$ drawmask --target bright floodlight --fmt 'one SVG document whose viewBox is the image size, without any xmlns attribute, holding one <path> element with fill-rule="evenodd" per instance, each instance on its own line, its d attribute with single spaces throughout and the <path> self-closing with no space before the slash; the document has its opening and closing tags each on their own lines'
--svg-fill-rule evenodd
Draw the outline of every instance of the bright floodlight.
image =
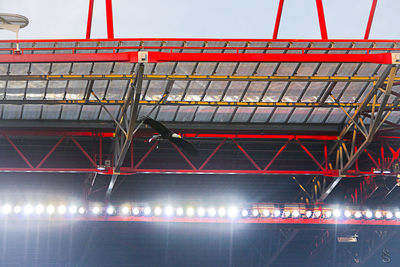
<svg viewBox="0 0 400 267">
<path fill-rule="evenodd" d="M 44 211 L 44 206 L 40 204 L 36 206 L 35 209 L 35 213 L 39 215 L 43 213 Z"/>
<path fill-rule="evenodd" d="M 282 216 L 282 217 L 286 218 L 290 217 L 291 213 L 289 210 L 284 210 Z"/>
<path fill-rule="evenodd" d="M 66 210 L 66 206 L 63 205 L 59 205 L 61 206 L 58 206 L 57 210 L 60 215 L 61 215 L 65 214 L 67 209 Z"/>
<path fill-rule="evenodd" d="M 145 207 L 143 211 L 145 216 L 149 216 L 151 213 L 151 208 L 149 207 Z"/>
<path fill-rule="evenodd" d="M 354 216 L 357 220 L 358 219 L 362 217 L 362 213 L 360 211 L 356 211 L 354 214 Z"/>
<path fill-rule="evenodd" d="M 141 210 L 137 207 L 134 207 L 132 210 L 132 214 L 135 216 L 139 215 L 140 211 Z M 127 211 L 124 212 L 127 212 L 123 214 L 129 214 L 129 209 L 127 206 Z"/>
<path fill-rule="evenodd" d="M 274 212 L 274 217 L 279 217 L 281 215 L 281 211 L 279 209 L 275 209 Z"/>
<path fill-rule="evenodd" d="M 76 214 L 78 210 L 77 206 L 73 205 L 70 205 L 68 209 L 70 214 Z"/>
<path fill-rule="evenodd" d="M 313 214 L 314 219 L 315 218 L 319 218 L 321 215 L 321 211 L 319 210 L 315 210 Z"/>
<path fill-rule="evenodd" d="M 312 211 L 311 210 L 307 210 L 305 214 L 307 218 L 311 218 L 312 216 Z"/>
<path fill-rule="evenodd" d="M 201 217 L 203 217 L 205 214 L 206 213 L 204 208 L 201 207 L 197 209 L 197 215 Z"/>
<path fill-rule="evenodd" d="M 249 213 L 248 210 L 244 209 L 243 209 L 241 213 L 242 217 L 247 217 Z"/>
<path fill-rule="evenodd" d="M 269 217 L 270 215 L 270 211 L 266 209 L 264 209 L 263 212 L 263 216 L 265 217 Z"/>
<path fill-rule="evenodd" d="M 195 211 L 193 207 L 188 207 L 186 210 L 186 215 L 190 217 L 194 215 Z"/>
<path fill-rule="evenodd" d="M 252 216 L 257 217 L 259 215 L 259 211 L 257 209 L 253 209 L 252 212 Z"/>
<path fill-rule="evenodd" d="M 375 214 L 375 218 L 380 219 L 381 219 L 383 215 L 382 216 L 382 212 L 378 211 L 376 211 Z"/>
<path fill-rule="evenodd" d="M 17 205 L 18 206 L 15 206 L 13 210 L 15 214 L 17 214 L 21 213 L 22 209 L 21 206 Z"/>
<path fill-rule="evenodd" d="M 230 207 L 228 210 L 228 215 L 230 218 L 234 218 L 237 217 L 239 212 L 237 208 L 235 207 Z"/>
<path fill-rule="evenodd" d="M 332 217 L 332 211 L 329 210 L 325 212 L 325 218 L 328 218 Z"/>
<path fill-rule="evenodd" d="M 226 209 L 222 207 L 218 209 L 218 214 L 220 217 L 224 217 L 226 214 Z"/>
<path fill-rule="evenodd" d="M 351 211 L 350 210 L 346 210 L 344 211 L 344 215 L 346 218 L 350 218 L 351 216 Z"/>
<path fill-rule="evenodd" d="M 365 212 L 366 219 L 367 218 L 369 219 L 372 218 L 373 214 L 372 212 L 368 210 L 368 211 Z"/>
<path fill-rule="evenodd" d="M 33 205 L 29 205 L 29 204 L 25 206 L 24 209 L 24 213 L 27 215 L 32 214 L 34 210 L 35 209 L 31 206 Z"/>
<path fill-rule="evenodd" d="M 211 207 L 211 209 L 210 207 L 207 211 L 208 216 L 213 217 L 215 217 L 217 212 L 216 213 L 216 209 Z"/>
<path fill-rule="evenodd" d="M 294 218 L 298 218 L 300 216 L 300 212 L 298 210 L 294 210 L 293 212 L 292 210 L 292 217 Z"/>
<path fill-rule="evenodd" d="M 6 215 L 11 213 L 12 209 L 11 205 L 7 204 L 6 204 L 2 207 L 2 211 L 5 215 L 6 213 Z"/>
<path fill-rule="evenodd" d="M 101 210 L 102 209 L 98 206 L 96 206 L 92 208 L 92 213 L 96 215 L 100 214 Z"/>
<path fill-rule="evenodd" d="M 400 211 L 396 211 L 395 214 L 394 214 L 397 219 L 400 219 Z"/>
<path fill-rule="evenodd" d="M 48 207 L 47 205 L 46 211 L 49 215 L 53 214 L 55 211 L 55 210 L 54 206 L 50 205 Z"/>
<path fill-rule="evenodd" d="M 84 207 L 80 207 L 78 210 L 78 213 L 82 215 L 84 214 L 86 210 L 85 209 Z"/>
<path fill-rule="evenodd" d="M 120 212 L 124 215 L 128 215 L 130 211 L 130 208 L 127 206 L 123 206 L 120 211 L 122 211 Z"/>
<path fill-rule="evenodd" d="M 156 216 L 160 216 L 162 212 L 162 209 L 160 207 L 156 207 L 155 206 L 154 213 Z"/>
<path fill-rule="evenodd" d="M 392 219 L 393 217 L 393 213 L 389 211 L 387 211 L 385 215 L 386 218 L 388 219 Z"/>
<path fill-rule="evenodd" d="M 108 215 L 113 215 L 115 211 L 115 208 L 111 206 L 109 206 L 106 211 Z"/>
<path fill-rule="evenodd" d="M 174 212 L 174 210 L 172 206 L 167 206 L 165 209 L 165 215 L 168 216 L 172 216 Z"/>
<path fill-rule="evenodd" d="M 333 211 L 333 216 L 337 218 L 338 218 L 342 215 L 341 214 L 340 210 L 337 209 Z"/>
<path fill-rule="evenodd" d="M 176 210 L 177 217 L 178 216 L 182 216 L 184 213 L 184 211 L 182 207 L 178 207 Z"/>
</svg>

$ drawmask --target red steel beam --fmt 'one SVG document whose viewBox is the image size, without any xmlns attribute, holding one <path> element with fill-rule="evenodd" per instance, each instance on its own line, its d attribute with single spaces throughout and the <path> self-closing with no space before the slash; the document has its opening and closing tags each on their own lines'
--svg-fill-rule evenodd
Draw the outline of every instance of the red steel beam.
<svg viewBox="0 0 400 267">
<path fill-rule="evenodd" d="M 88 17 L 86 33 L 86 39 L 90 39 L 91 33 L 92 20 L 93 14 L 94 0 L 89 0 L 89 4 Z"/>
<path fill-rule="evenodd" d="M 315 62 L 324 63 L 365 63 L 388 64 L 393 64 L 392 53 L 360 54 L 326 54 L 288 53 L 284 54 L 276 53 L 186 53 L 164 52 L 148 51 L 148 63 L 176 62 L 300 62 L 311 63 Z M 55 54 L 0 54 L 0 63 L 40 63 L 63 62 L 125 62 L 138 63 L 138 52 L 125 52 L 121 53 L 101 53 Z"/>
<path fill-rule="evenodd" d="M 245 156 L 252 164 L 256 169 L 260 171 L 261 169 L 258 165 L 251 157 L 243 148 L 243 147 L 238 144 L 233 138 L 232 140 L 233 142 Z"/>
<path fill-rule="evenodd" d="M 273 37 L 273 39 L 277 39 L 280 23 L 282 12 L 283 8 L 284 0 L 280 0 L 279 3 L 277 14 L 274 30 Z"/>
<path fill-rule="evenodd" d="M 177 145 L 171 142 L 171 143 L 175 149 L 182 157 L 190 166 L 193 170 L 197 170 L 197 169 L 194 165 L 188 158 L 180 149 Z"/>
<path fill-rule="evenodd" d="M 226 139 L 223 139 L 222 141 L 215 149 L 210 155 L 202 164 L 199 168 L 199 170 L 202 170 L 207 164 L 211 159 L 220 149 L 225 143 L 226 141 Z"/>
<path fill-rule="evenodd" d="M 325 40 L 325 39 L 329 39 L 328 38 L 327 32 L 325 19 L 323 7 L 322 0 L 316 0 L 317 9 L 318 13 L 319 25 L 320 26 L 321 38 Z"/>
<path fill-rule="evenodd" d="M 114 33 L 113 22 L 112 5 L 112 0 L 105 0 L 106 6 L 106 10 L 107 28 L 107 35 L 108 39 L 114 39 Z"/>
<path fill-rule="evenodd" d="M 60 139 L 53 147 L 45 156 L 36 167 L 36 168 L 40 168 L 48 158 L 56 149 L 62 142 L 65 138 L 65 136 L 61 137 Z"/>
<path fill-rule="evenodd" d="M 302 148 L 309 156 L 317 165 L 321 170 L 324 170 L 323 166 L 319 163 L 308 149 L 298 140 L 296 140 L 297 142 Z"/>
<path fill-rule="evenodd" d="M 70 136 L 71 139 L 79 149 L 91 163 L 93 166 L 97 167 L 97 165 L 95 161 L 90 156 L 74 137 Z"/>
<path fill-rule="evenodd" d="M 290 138 L 280 149 L 271 160 L 264 169 L 265 170 L 267 170 L 273 163 L 280 154 L 286 147 L 290 142 L 291 140 Z"/>
<path fill-rule="evenodd" d="M 3 135 L 13 148 L 19 155 L 27 165 L 31 168 L 33 168 L 33 166 L 26 157 L 23 153 L 12 141 L 7 135 Z"/>
<path fill-rule="evenodd" d="M 370 31 L 372 24 L 376 7 L 377 3 L 377 0 L 373 0 L 371 7 L 370 13 L 369 17 L 368 22 L 365 33 L 364 38 L 366 41 L 369 37 Z"/>
</svg>

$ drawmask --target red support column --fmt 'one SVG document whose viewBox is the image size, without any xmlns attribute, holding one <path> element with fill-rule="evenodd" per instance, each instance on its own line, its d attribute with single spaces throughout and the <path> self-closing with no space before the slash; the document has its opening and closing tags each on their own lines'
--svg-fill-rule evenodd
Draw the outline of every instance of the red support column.
<svg viewBox="0 0 400 267">
<path fill-rule="evenodd" d="M 91 33 L 92 20 L 93 14 L 94 0 L 89 0 L 89 4 L 88 17 L 87 26 L 86 35 L 86 39 L 90 39 Z"/>
<path fill-rule="evenodd" d="M 278 8 L 276 20 L 274 29 L 273 38 L 273 39 L 277 39 L 280 23 L 282 12 L 283 8 L 284 0 L 280 0 Z"/>
<path fill-rule="evenodd" d="M 369 37 L 370 31 L 372 24 L 377 3 L 377 0 L 373 0 L 370 13 L 367 26 L 365 34 L 364 39 L 368 39 Z"/>
<path fill-rule="evenodd" d="M 112 0 L 105 0 L 106 2 L 106 10 L 107 28 L 107 35 L 108 39 L 114 39 L 113 19 L 112 10 Z"/>
<path fill-rule="evenodd" d="M 48 158 L 56 149 L 62 142 L 65 138 L 65 136 L 62 136 L 60 139 L 46 155 L 40 162 L 36 167 L 36 168 L 40 168 Z"/>
<path fill-rule="evenodd" d="M 328 39 L 326 25 L 324 13 L 323 7 L 322 0 L 316 0 L 316 2 L 318 14 L 320 28 L 321 36 L 322 39 Z"/>
</svg>

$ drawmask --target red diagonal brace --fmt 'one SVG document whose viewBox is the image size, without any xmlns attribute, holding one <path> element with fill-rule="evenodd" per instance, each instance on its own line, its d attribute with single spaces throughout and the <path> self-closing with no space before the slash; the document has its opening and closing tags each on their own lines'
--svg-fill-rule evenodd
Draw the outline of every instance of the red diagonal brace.
<svg viewBox="0 0 400 267">
<path fill-rule="evenodd" d="M 93 14 L 94 0 L 89 0 L 89 4 L 88 17 L 87 26 L 86 35 L 86 39 L 90 39 L 91 33 L 92 20 Z"/>
<path fill-rule="evenodd" d="M 223 139 L 222 141 L 215 149 L 210 155 L 204 162 L 200 167 L 199 170 L 202 170 L 205 166 L 211 159 L 221 147 L 225 144 L 226 140 L 227 139 Z"/>
<path fill-rule="evenodd" d="M 368 157 L 369 157 L 376 167 L 377 168 L 379 168 L 379 165 L 371 155 L 367 149 L 364 149 L 364 152 L 367 153 Z"/>
<path fill-rule="evenodd" d="M 84 149 L 77 141 L 73 136 L 70 136 L 71 139 L 81 151 L 85 156 L 92 164 L 93 166 L 97 167 L 97 164 L 96 163 Z"/>
<path fill-rule="evenodd" d="M 231 139 L 235 144 L 241 151 L 245 156 L 253 165 L 257 170 L 261 170 L 261 169 L 258 165 L 248 154 L 234 139 Z"/>
<path fill-rule="evenodd" d="M 36 168 L 40 168 L 48 158 L 55 150 L 61 143 L 65 138 L 65 136 L 63 136 L 53 147 L 40 162 L 36 167 Z"/>
<path fill-rule="evenodd" d="M 267 170 L 273 163 L 280 154 L 286 147 L 290 142 L 291 140 L 290 138 L 280 149 L 275 155 L 264 169 L 265 170 Z"/>
<path fill-rule="evenodd" d="M 3 135 L 6 139 L 11 145 L 14 149 L 25 162 L 30 168 L 33 168 L 33 166 L 25 156 L 12 141 L 7 135 L 3 134 Z"/>
<path fill-rule="evenodd" d="M 137 169 L 149 155 L 157 146 L 158 145 L 158 141 L 156 141 L 153 145 L 146 153 L 139 161 L 135 166 L 134 169 Z"/>
<path fill-rule="evenodd" d="M 388 146 L 390 150 L 391 151 L 393 156 L 388 166 L 388 168 L 391 168 L 392 165 L 395 160 L 399 158 L 400 151 L 400 147 L 396 152 L 392 147 Z"/>
<path fill-rule="evenodd" d="M 193 170 L 197 170 L 197 169 L 193 164 L 186 156 L 179 148 L 179 147 L 175 145 L 175 144 L 171 142 L 171 143 L 178 152 L 191 167 Z"/>
<path fill-rule="evenodd" d="M 302 148 L 309 156 L 318 166 L 321 170 L 325 170 L 322 165 L 318 162 L 312 154 L 300 141 L 296 139 L 297 142 Z"/>
</svg>

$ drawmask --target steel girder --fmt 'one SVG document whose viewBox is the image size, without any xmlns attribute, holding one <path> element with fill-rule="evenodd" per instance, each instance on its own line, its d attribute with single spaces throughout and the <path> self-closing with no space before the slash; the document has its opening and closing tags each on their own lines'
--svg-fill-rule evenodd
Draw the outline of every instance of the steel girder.
<svg viewBox="0 0 400 267">
<path fill-rule="evenodd" d="M 348 120 L 344 127 L 338 136 L 338 140 L 335 145 L 330 151 L 330 154 L 336 153 L 336 167 L 339 171 L 339 176 L 335 178 L 332 182 L 320 196 L 319 201 L 323 201 L 337 185 L 343 177 L 347 175 L 349 169 L 353 166 L 360 155 L 365 152 L 367 147 L 372 141 L 377 132 L 394 109 L 387 106 L 389 101 L 394 80 L 398 67 L 397 65 L 388 65 L 382 74 L 379 80 L 377 81 L 366 95 L 358 108 L 354 111 L 353 115 L 348 114 L 345 109 L 341 107 L 347 116 Z M 369 123 L 367 124 L 363 118 L 363 113 L 367 108 L 372 100 L 372 109 L 370 110 Z M 391 104 L 398 105 L 400 100 L 399 96 L 395 96 L 393 99 Z M 352 131 L 351 143 L 346 142 L 345 136 Z M 377 102 L 381 95 L 382 94 L 379 108 L 376 106 Z M 337 103 L 340 107 L 340 103 L 336 101 L 333 95 L 330 95 Z M 361 135 L 363 140 L 359 140 Z M 386 83 L 384 82 L 388 79 Z"/>
<path fill-rule="evenodd" d="M 142 63 L 138 65 L 137 76 L 134 82 L 131 82 L 131 89 L 128 93 L 127 100 L 121 110 L 121 117 L 118 124 L 117 124 L 114 136 L 114 156 L 113 173 L 106 194 L 108 198 L 113 191 L 114 186 L 122 167 L 126 154 L 129 150 L 134 133 L 137 119 L 138 115 L 138 108 L 139 102 L 141 95 L 141 91 L 143 82 L 144 64 Z"/>
</svg>

